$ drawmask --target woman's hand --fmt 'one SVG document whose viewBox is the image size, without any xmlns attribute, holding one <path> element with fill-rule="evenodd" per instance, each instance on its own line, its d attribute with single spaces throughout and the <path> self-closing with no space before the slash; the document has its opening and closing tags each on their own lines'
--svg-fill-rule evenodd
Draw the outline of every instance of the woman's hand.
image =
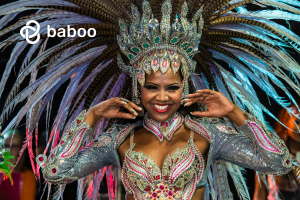
<svg viewBox="0 0 300 200">
<path fill-rule="evenodd" d="M 233 121 L 236 125 L 240 126 L 244 124 L 244 122 L 247 118 L 246 114 L 239 108 L 235 105 L 221 93 L 208 89 L 202 89 L 204 90 L 200 90 L 193 94 L 188 95 L 189 99 L 185 99 L 184 101 L 186 102 L 185 106 L 189 106 L 195 103 L 205 103 L 208 109 L 207 111 L 195 111 L 190 113 L 199 117 L 210 117 L 219 118 L 226 117 Z"/>
<path fill-rule="evenodd" d="M 129 101 L 127 102 L 117 97 L 115 97 L 102 102 L 94 106 L 88 110 L 85 120 L 88 124 L 92 127 L 96 124 L 99 119 L 103 117 L 106 118 L 117 118 L 134 119 L 138 115 L 136 111 L 142 111 L 142 108 L 139 107 L 135 104 Z M 120 111 L 121 106 L 127 109 L 130 113 L 125 113 Z"/>
</svg>

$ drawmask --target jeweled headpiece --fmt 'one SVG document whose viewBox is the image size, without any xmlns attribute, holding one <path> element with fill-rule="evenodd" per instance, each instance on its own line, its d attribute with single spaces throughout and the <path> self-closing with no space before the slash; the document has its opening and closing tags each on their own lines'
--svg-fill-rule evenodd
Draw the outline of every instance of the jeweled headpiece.
<svg viewBox="0 0 300 200">
<path fill-rule="evenodd" d="M 193 56 L 198 52 L 198 46 L 201 38 L 203 25 L 202 12 L 203 6 L 198 10 L 190 23 L 186 17 L 188 11 L 188 7 L 186 2 L 183 4 L 179 20 L 177 14 L 175 20 L 171 25 L 170 18 L 172 10 L 171 0 L 166 0 L 163 2 L 161 10 L 162 14 L 162 19 L 160 23 L 153 17 L 151 8 L 149 2 L 145 0 L 143 3 L 143 14 L 141 18 L 137 7 L 132 4 L 132 15 L 133 21 L 129 28 L 123 19 L 119 19 L 120 31 L 120 35 L 117 36 L 117 40 L 122 52 L 129 58 L 130 66 L 124 63 L 120 55 L 118 55 L 118 64 L 126 74 L 130 74 L 133 80 L 133 101 L 137 102 L 137 80 L 142 85 L 144 85 L 145 79 L 145 73 L 150 74 L 152 69 L 155 73 L 160 69 L 162 73 L 165 73 L 170 66 L 174 74 L 181 68 L 181 71 L 184 77 L 182 84 L 184 88 L 184 95 L 189 94 L 188 79 L 190 75 L 195 70 L 196 62 L 192 60 Z"/>
</svg>

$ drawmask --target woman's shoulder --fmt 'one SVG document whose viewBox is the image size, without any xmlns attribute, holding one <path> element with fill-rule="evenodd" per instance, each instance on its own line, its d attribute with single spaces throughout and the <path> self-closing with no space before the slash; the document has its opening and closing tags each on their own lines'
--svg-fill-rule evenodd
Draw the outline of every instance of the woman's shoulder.
<svg viewBox="0 0 300 200">
<path fill-rule="evenodd" d="M 114 143 L 114 149 L 118 149 L 119 145 L 123 143 L 125 139 L 130 133 L 132 131 L 137 127 L 141 126 L 142 125 L 142 121 L 136 121 L 138 122 L 123 124 L 115 124 L 113 125 L 101 134 L 101 136 L 109 136 L 113 139 Z"/>
<path fill-rule="evenodd" d="M 212 138 L 215 134 L 219 133 L 223 133 L 230 134 L 237 133 L 233 127 L 233 125 L 223 119 L 219 118 L 199 117 L 191 115 L 186 115 L 185 120 L 185 125 L 190 129 L 194 131 L 206 139 L 210 142 L 212 142 Z"/>
</svg>

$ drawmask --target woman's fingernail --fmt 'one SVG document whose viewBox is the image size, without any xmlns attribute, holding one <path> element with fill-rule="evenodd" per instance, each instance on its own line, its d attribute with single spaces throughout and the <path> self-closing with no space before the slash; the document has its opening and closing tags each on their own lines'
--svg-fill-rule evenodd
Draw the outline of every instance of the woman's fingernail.
<svg viewBox="0 0 300 200">
<path fill-rule="evenodd" d="M 124 98 L 120 98 L 121 100 L 127 103 L 130 101 Z"/>
<path fill-rule="evenodd" d="M 187 104 L 190 102 L 186 103 L 185 102 L 184 107 L 188 105 Z"/>
<path fill-rule="evenodd" d="M 133 116 L 133 119 L 136 119 L 136 116 Z"/>
<path fill-rule="evenodd" d="M 137 107 L 141 110 L 143 109 L 141 107 Z"/>
<path fill-rule="evenodd" d="M 194 112 L 190 112 L 190 114 L 196 116 L 192 113 Z"/>
<path fill-rule="evenodd" d="M 126 102 L 122 101 L 121 100 L 122 104 L 126 105 L 124 104 L 128 104 Z"/>
<path fill-rule="evenodd" d="M 132 107 L 131 109 L 134 113 L 135 114 L 137 115 L 137 113 Z"/>
</svg>

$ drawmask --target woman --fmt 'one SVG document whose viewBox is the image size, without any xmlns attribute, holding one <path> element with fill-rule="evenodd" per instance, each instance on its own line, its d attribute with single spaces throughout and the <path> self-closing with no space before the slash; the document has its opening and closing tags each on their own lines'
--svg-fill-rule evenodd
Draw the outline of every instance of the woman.
<svg viewBox="0 0 300 200">
<path fill-rule="evenodd" d="M 293 158 L 296 158 L 299 164 L 300 154 L 300 136 L 298 128 L 300 125 L 300 121 L 295 117 L 290 117 L 286 110 L 282 109 L 279 114 L 278 118 L 283 124 L 289 128 L 289 129 L 277 122 L 275 126 L 275 130 L 278 135 L 284 140 Z M 275 183 L 270 179 L 268 187 L 272 188 L 276 187 L 276 191 L 282 199 L 295 200 L 300 199 L 300 190 L 299 167 L 295 165 L 295 168 L 287 174 L 280 176 L 275 177 Z M 268 192 L 266 186 L 263 184 L 259 185 L 258 179 L 256 179 L 255 186 L 254 200 L 273 200 L 274 198 L 272 194 Z M 292 107 L 295 109 L 295 106 Z"/>
<path fill-rule="evenodd" d="M 91 174 L 92 180 L 87 189 L 88 197 L 97 198 L 99 183 L 105 173 L 108 177 L 109 193 L 114 198 L 113 169 L 109 166 L 113 165 L 122 170 L 121 178 L 126 189 L 128 199 L 190 199 L 201 198 L 209 199 L 209 194 L 215 199 L 232 199 L 227 177 L 227 171 L 232 177 L 241 199 L 250 199 L 240 166 L 256 169 L 261 174 L 282 174 L 291 170 L 292 160 L 283 142 L 265 127 L 262 111 L 269 113 L 265 107 L 260 104 L 258 96 L 252 87 L 250 79 L 256 83 L 271 97 L 284 107 L 285 103 L 277 94 L 270 82 L 282 87 L 293 102 L 294 100 L 278 78 L 283 78 L 294 89 L 298 91 L 298 86 L 283 73 L 280 66 L 289 71 L 295 76 L 299 77 L 299 66 L 286 52 L 283 48 L 289 45 L 297 50 L 300 38 L 285 28 L 267 19 L 279 16 L 283 19 L 296 19 L 294 15 L 281 10 L 254 12 L 247 11 L 244 5 L 252 3 L 259 5 L 272 5 L 272 1 L 208 1 L 198 0 L 194 1 L 168 0 L 134 1 L 71 0 L 25 1 L 21 0 L 0 8 L 8 21 L 14 18 L 16 12 L 31 9 L 41 9 L 29 19 L 44 20 L 40 24 L 40 38 L 45 38 L 48 25 L 57 30 L 60 37 L 68 24 L 79 30 L 75 38 L 66 38 L 59 44 L 46 50 L 48 38 L 32 46 L 5 105 L 5 109 L 0 117 L 1 121 L 18 102 L 28 97 L 28 101 L 6 128 L 18 125 L 23 116 L 27 115 L 27 143 L 33 159 L 32 138 L 40 117 L 46 107 L 50 110 L 52 97 L 60 86 L 69 79 L 69 84 L 57 113 L 44 155 L 39 155 L 36 160 L 49 184 L 70 182 L 79 179 L 78 190 L 84 192 L 85 180 L 80 178 Z M 4 85 L 16 58 L 27 45 L 26 41 L 20 41 L 21 35 L 17 34 L 7 39 L 4 44 L 18 42 L 8 64 L 0 86 Z M 15 97 L 20 83 L 31 73 L 30 85 Z M 281 9 L 297 13 L 298 9 L 284 2 L 273 4 Z M 96 28 L 97 38 L 90 38 L 82 33 L 88 28 Z M 25 19 L 2 31 L 0 35 L 10 31 L 23 24 L 30 25 Z M 27 61 L 41 44 L 39 56 L 27 65 Z M 45 155 L 50 144 L 52 149 L 49 158 Z M 233 70 L 225 69 L 222 61 L 226 62 Z M 247 110 L 259 119 L 246 114 L 240 109 Z M 60 195 L 65 187 L 61 186 L 56 194 Z M 47 66 L 45 70 L 36 71 L 43 66 Z M 89 108 L 87 115 L 81 111 Z M 61 135 L 62 128 L 68 129 Z M 34 169 L 39 174 L 39 166 Z M 83 197 L 79 191 L 78 196 Z M 141 120 L 137 117 L 140 113 Z"/>
<path fill-rule="evenodd" d="M 196 111 L 191 113 L 195 118 L 188 114 L 184 117 L 176 112 L 181 104 L 181 99 L 183 92 L 181 76 L 179 70 L 174 76 L 170 67 L 167 72 L 163 73 L 159 70 L 146 76 L 145 85 L 141 87 L 141 102 L 147 112 L 143 122 L 139 121 L 128 125 L 116 125 L 83 148 L 84 142 L 90 133 L 91 129 L 100 118 L 117 118 L 134 119 L 138 116 L 137 111 L 143 111 L 137 105 L 124 99 L 114 98 L 104 101 L 88 110 L 85 119 L 83 114 L 73 122 L 80 123 L 67 132 L 59 146 L 53 150 L 48 164 L 44 155 L 40 155 L 37 160 L 42 167 L 45 178 L 50 182 L 63 183 L 86 176 L 104 166 L 115 165 L 122 168 L 122 180 L 127 192 L 127 199 L 147 199 L 169 197 L 176 199 L 204 199 L 205 186 L 212 162 L 216 160 L 221 161 L 228 161 L 238 165 L 270 173 L 285 173 L 291 170 L 291 165 L 284 164 L 290 161 L 288 151 L 279 152 L 278 143 L 270 132 L 265 132 L 263 126 L 249 117 L 241 110 L 220 93 L 210 90 L 202 90 L 188 96 L 189 98 L 184 100 L 186 107 L 196 103 L 204 103 L 208 110 L 202 112 Z M 217 118 L 225 117 L 232 120 L 245 135 L 238 133 Z M 121 112 L 120 107 L 126 108 L 130 113 Z M 275 149 L 269 144 L 274 144 Z M 226 195 L 226 191 L 221 191 Z M 84 118 L 85 122 L 81 122 Z"/>
</svg>

